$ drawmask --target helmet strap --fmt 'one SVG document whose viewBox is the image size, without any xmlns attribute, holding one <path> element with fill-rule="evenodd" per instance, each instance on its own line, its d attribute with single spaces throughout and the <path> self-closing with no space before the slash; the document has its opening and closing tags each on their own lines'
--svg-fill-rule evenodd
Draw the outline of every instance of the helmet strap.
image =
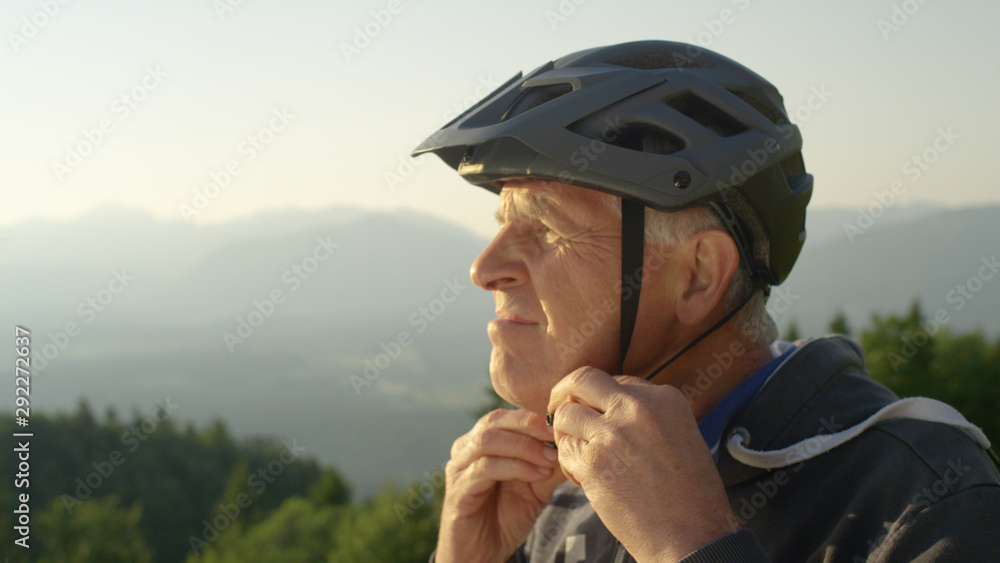
<svg viewBox="0 0 1000 563">
<path fill-rule="evenodd" d="M 749 293 L 742 302 L 712 326 L 688 344 L 680 351 L 645 378 L 648 381 L 658 374 L 681 356 L 728 322 L 751 300 L 756 293 L 762 289 L 767 290 L 767 286 L 759 277 Z"/>
<path fill-rule="evenodd" d="M 622 198 L 621 277 L 620 340 L 620 374 L 624 374 L 624 366 L 637 318 L 643 269 L 645 222 L 645 206 L 640 202 Z M 750 300 L 761 288 L 768 292 L 769 287 L 760 276 L 755 275 L 754 286 L 742 302 L 735 307 L 716 323 L 688 344 L 676 354 L 645 378 L 650 380 L 685 353 L 732 319 Z M 747 261 L 746 252 L 741 252 L 742 258 Z"/>
<path fill-rule="evenodd" d="M 620 366 L 619 373 L 624 373 L 624 365 L 637 317 L 642 279 L 642 272 L 644 253 L 645 207 L 642 203 L 630 199 L 622 198 L 621 249 L 621 283 L 620 330 Z"/>
</svg>

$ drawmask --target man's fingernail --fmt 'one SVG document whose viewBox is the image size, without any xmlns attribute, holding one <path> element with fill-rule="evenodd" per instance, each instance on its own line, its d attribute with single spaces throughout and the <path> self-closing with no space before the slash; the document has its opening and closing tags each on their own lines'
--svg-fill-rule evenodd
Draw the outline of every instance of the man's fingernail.
<svg viewBox="0 0 1000 563">
<path fill-rule="evenodd" d="M 544 449 L 543 454 L 547 459 L 551 461 L 555 461 L 558 457 L 558 451 L 554 448 L 548 447 Z"/>
<path fill-rule="evenodd" d="M 546 416 L 546 424 L 551 427 L 554 423 L 554 413 L 548 413 Z"/>
<path fill-rule="evenodd" d="M 536 468 L 541 474 L 546 476 L 551 475 L 552 471 L 552 469 L 539 466 L 536 466 Z"/>
</svg>

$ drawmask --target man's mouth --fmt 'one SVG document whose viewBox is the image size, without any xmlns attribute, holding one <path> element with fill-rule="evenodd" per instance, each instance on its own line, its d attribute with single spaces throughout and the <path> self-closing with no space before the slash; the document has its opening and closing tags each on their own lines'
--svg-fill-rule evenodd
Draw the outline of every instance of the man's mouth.
<svg viewBox="0 0 1000 563">
<path fill-rule="evenodd" d="M 537 323 L 519 315 L 514 313 L 497 310 L 496 312 L 497 316 L 496 322 L 524 325 L 533 325 Z"/>
</svg>

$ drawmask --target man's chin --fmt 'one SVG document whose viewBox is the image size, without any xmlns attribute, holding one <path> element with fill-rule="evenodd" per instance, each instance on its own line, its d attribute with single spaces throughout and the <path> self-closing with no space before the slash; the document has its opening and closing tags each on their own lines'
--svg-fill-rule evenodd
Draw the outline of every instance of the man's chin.
<svg viewBox="0 0 1000 563">
<path fill-rule="evenodd" d="M 548 394 L 546 392 L 545 397 L 537 397 L 528 392 L 519 391 L 506 384 L 510 381 L 505 378 L 495 378 L 491 375 L 494 390 L 499 396 L 507 402 L 520 409 L 527 410 L 543 416 L 547 413 Z"/>
</svg>

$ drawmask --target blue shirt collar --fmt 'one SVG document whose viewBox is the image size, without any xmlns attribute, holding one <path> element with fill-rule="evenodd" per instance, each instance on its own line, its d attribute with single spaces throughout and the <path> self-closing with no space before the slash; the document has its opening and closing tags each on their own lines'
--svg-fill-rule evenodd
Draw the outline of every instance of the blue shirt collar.
<svg viewBox="0 0 1000 563">
<path fill-rule="evenodd" d="M 700 430 L 715 460 L 718 461 L 718 452 L 723 432 L 734 415 L 748 403 L 760 390 L 777 369 L 797 347 L 793 344 L 786 342 L 777 342 L 772 345 L 772 350 L 780 355 L 769 362 L 759 370 L 745 380 L 741 384 L 722 399 L 698 424 Z"/>
</svg>

